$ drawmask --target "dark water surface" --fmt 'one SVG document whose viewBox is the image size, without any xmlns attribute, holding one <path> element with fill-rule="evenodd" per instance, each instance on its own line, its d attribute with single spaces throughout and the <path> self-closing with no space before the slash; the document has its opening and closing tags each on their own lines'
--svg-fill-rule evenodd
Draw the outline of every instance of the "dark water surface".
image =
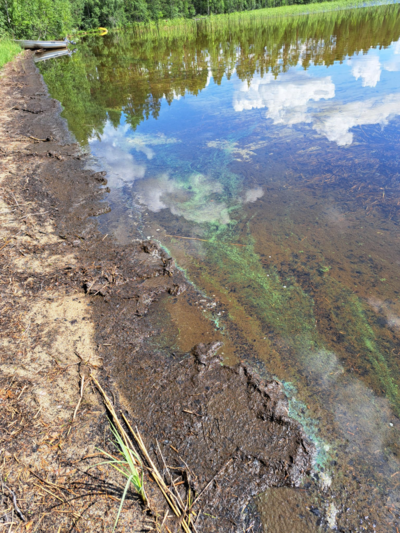
<svg viewBox="0 0 400 533">
<path fill-rule="evenodd" d="M 321 530 L 399 532 L 400 514 L 400 344 L 400 7 L 395 5 L 305 17 L 259 21 L 245 27 L 234 25 L 162 39 L 138 39 L 134 33 L 120 33 L 83 42 L 72 57 L 41 66 L 52 96 L 60 100 L 71 131 L 108 173 L 111 213 L 99 219 L 105 230 L 123 243 L 140 236 L 155 238 L 170 252 L 189 279 L 205 295 L 199 302 L 165 300 L 156 314 L 167 325 L 165 336 L 152 342 L 184 352 L 203 338 L 224 337 L 226 364 L 246 359 L 262 374 L 282 380 L 291 402 L 291 415 L 300 420 L 318 448 L 313 483 L 314 512 L 302 493 L 272 491 L 258 500 L 266 532 L 308 532 Z"/>
</svg>

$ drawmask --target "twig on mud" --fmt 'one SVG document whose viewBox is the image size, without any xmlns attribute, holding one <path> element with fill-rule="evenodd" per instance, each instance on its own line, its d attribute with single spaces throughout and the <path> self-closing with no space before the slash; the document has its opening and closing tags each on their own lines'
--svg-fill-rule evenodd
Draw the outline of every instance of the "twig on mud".
<svg viewBox="0 0 400 533">
<path fill-rule="evenodd" d="M 49 490 L 35 483 L 32 484 L 37 487 L 51 495 L 63 503 L 65 503 L 67 502 Z"/>
<path fill-rule="evenodd" d="M 146 448 L 137 427 L 135 432 L 132 428 L 124 413 L 120 412 L 126 424 L 136 441 L 142 453 L 149 465 L 151 473 L 153 477 L 171 508 L 177 517 L 180 518 L 180 522 L 182 527 L 186 533 L 191 533 L 191 530 L 188 524 L 185 520 L 185 510 L 180 508 L 180 505 L 175 505 L 173 501 L 174 496 L 164 481 L 153 462 Z"/>
<path fill-rule="evenodd" d="M 168 504 L 179 519 L 182 527 L 185 533 L 191 533 L 191 529 L 185 519 L 186 510 L 182 509 L 179 502 L 175 503 L 175 496 L 166 485 L 162 477 L 158 471 L 148 452 L 137 428 L 135 433 L 123 412 L 121 410 L 121 415 L 128 428 L 138 445 L 141 452 L 149 465 L 152 476 L 156 482 L 165 498 Z M 111 402 L 107 395 L 95 377 L 92 377 L 93 381 L 101 394 L 102 394 L 105 404 L 112 416 L 122 438 L 128 447 L 130 445 L 133 450 L 134 448 L 126 432 L 122 426 Z M 137 463 L 135 459 L 132 460 Z"/>
<path fill-rule="evenodd" d="M 31 323 L 30 321 L 28 325 L 22 333 L 21 337 L 20 338 L 16 344 L 18 345 L 22 340 L 26 334 L 29 330 L 31 325 Z"/>
<path fill-rule="evenodd" d="M 182 510 L 185 508 L 184 504 L 176 487 L 173 481 L 173 479 L 165 460 L 162 453 L 158 440 L 156 440 L 158 449 L 165 469 L 169 477 L 171 486 L 175 489 L 175 491 L 176 495 L 172 494 L 177 502 L 178 506 L 179 504 Z"/>
<path fill-rule="evenodd" d="M 89 286 L 86 290 L 86 295 L 88 295 L 90 290 L 94 285 L 96 282 L 98 278 L 96 278 Z"/>
<path fill-rule="evenodd" d="M 10 242 L 21 234 L 23 230 L 20 230 L 17 234 L 13 236 L 7 241 L 6 242 L 0 249 L 1 252 Z"/>
<path fill-rule="evenodd" d="M 194 237 L 189 237 L 183 236 L 171 235 L 167 234 L 164 236 L 172 238 L 177 238 L 189 240 L 195 240 L 205 242 L 209 242 L 208 240 Z"/>
<path fill-rule="evenodd" d="M 16 512 L 20 519 L 24 522 L 26 522 L 26 519 L 23 514 L 19 508 L 17 504 L 17 500 L 16 495 L 13 490 L 12 490 L 4 483 L 1 484 L 12 494 L 12 497 L 14 508 Z"/>
<path fill-rule="evenodd" d="M 23 393 L 27 387 L 27 385 L 25 385 L 18 396 L 17 399 L 18 400 L 20 399 Z"/>
<path fill-rule="evenodd" d="M 229 463 L 233 461 L 231 457 L 214 476 L 194 500 L 190 507 L 190 509 L 195 505 L 207 490 L 214 481 L 221 473 L 226 467 Z"/>
<path fill-rule="evenodd" d="M 111 284 L 108 282 L 104 284 L 97 292 L 92 295 L 95 296 L 100 293 L 100 291 L 107 287 L 107 286 Z"/>
<path fill-rule="evenodd" d="M 193 525 L 195 526 L 202 512 L 202 509 L 200 509 L 197 515 Z"/>
<path fill-rule="evenodd" d="M 20 207 L 20 206 L 13 192 L 11 192 L 11 194 L 13 197 L 15 201 L 17 206 Z"/>
<path fill-rule="evenodd" d="M 68 430 L 67 435 L 68 436 L 72 428 L 73 423 L 75 419 L 82 400 L 85 384 L 85 373 L 81 371 L 81 377 L 80 396 L 78 402 L 74 411 L 74 413 L 72 419 L 70 423 L 70 426 Z M 87 384 L 89 382 L 91 378 L 90 373 L 90 369 L 89 372 Z"/>
<path fill-rule="evenodd" d="M 39 476 L 32 470 L 24 464 L 22 463 L 27 469 L 30 473 L 32 475 L 37 478 L 40 482 L 44 483 L 59 490 L 65 490 L 74 495 L 77 496 L 77 494 L 69 489 L 65 487 L 63 487 L 51 482 L 44 479 Z"/>
<path fill-rule="evenodd" d="M 27 135 L 27 137 L 39 142 L 48 142 L 52 139 L 49 137 L 45 139 L 43 139 L 37 138 L 31 135 Z"/>
<path fill-rule="evenodd" d="M 201 419 L 204 415 L 199 414 L 185 409 L 181 410 L 186 413 L 194 415 L 198 417 L 201 417 Z"/>
<path fill-rule="evenodd" d="M 7 241 L 6 242 L 0 249 L 0 251 L 4 249 L 12 240 L 12 238 Z"/>
</svg>

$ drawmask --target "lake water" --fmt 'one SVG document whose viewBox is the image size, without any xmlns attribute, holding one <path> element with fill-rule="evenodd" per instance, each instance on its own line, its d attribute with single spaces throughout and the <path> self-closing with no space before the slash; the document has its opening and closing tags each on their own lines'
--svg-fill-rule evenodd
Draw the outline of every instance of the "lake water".
<svg viewBox="0 0 400 533">
<path fill-rule="evenodd" d="M 198 32 L 182 32 L 181 36 L 139 38 L 134 32 L 116 32 L 104 38 L 86 38 L 73 56 L 40 66 L 52 96 L 61 101 L 70 129 L 92 157 L 92 164 L 108 171 L 110 213 L 98 219 L 103 229 L 123 244 L 135 238 L 155 238 L 165 247 L 204 297 L 196 302 L 164 300 L 158 319 L 170 324 L 167 335 L 150 341 L 183 352 L 203 338 L 223 338 L 225 363 L 247 360 L 262 375 L 281 380 L 290 399 L 291 415 L 301 421 L 318 450 L 308 501 L 279 491 L 261 496 L 258 502 L 266 532 L 305 532 L 322 530 L 400 532 L 400 342 L 400 6 L 393 5 L 284 19 L 254 20 L 246 25 L 237 23 L 213 28 L 198 25 Z M 291 509 L 278 516 L 273 510 L 288 501 Z M 315 512 L 303 511 L 313 503 Z"/>
</svg>

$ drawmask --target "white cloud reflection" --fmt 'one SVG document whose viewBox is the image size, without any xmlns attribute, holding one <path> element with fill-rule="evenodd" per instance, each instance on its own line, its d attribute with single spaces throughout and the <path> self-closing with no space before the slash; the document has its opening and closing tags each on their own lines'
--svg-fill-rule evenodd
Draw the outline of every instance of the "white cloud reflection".
<svg viewBox="0 0 400 533">
<path fill-rule="evenodd" d="M 151 169 L 142 161 L 137 161 L 131 151 L 143 153 L 149 161 L 156 157 L 156 153 L 152 147 L 159 145 L 167 145 L 181 142 L 174 138 L 169 138 L 163 135 L 154 135 L 132 134 L 127 124 L 114 129 L 111 123 L 107 123 L 100 140 L 96 137 L 89 140 L 93 155 L 99 160 L 102 169 L 106 170 L 109 186 L 114 189 L 139 181 L 135 186 L 135 192 L 139 202 L 153 212 L 158 212 L 163 209 L 169 209 L 173 215 L 184 217 L 186 220 L 198 223 L 228 224 L 231 220 L 229 214 L 228 203 L 223 199 L 224 191 L 223 185 L 213 177 L 194 172 L 183 180 L 171 178 L 167 172 L 151 176 Z M 264 193 L 260 187 L 249 189 L 239 189 L 235 200 L 237 204 L 256 202 Z"/>
<path fill-rule="evenodd" d="M 169 178 L 168 174 L 164 173 L 156 177 L 144 180 L 136 186 L 136 191 L 137 197 L 140 203 L 146 205 L 148 209 L 154 212 L 158 212 L 163 209 L 169 209 L 173 215 L 184 217 L 186 220 L 198 223 L 207 223 L 226 224 L 230 222 L 227 204 L 219 198 L 224 189 L 221 184 L 202 174 L 193 174 L 184 182 L 179 181 Z"/>
<path fill-rule="evenodd" d="M 378 55 L 359 55 L 349 60 L 349 63 L 352 67 L 352 73 L 357 81 L 360 77 L 362 80 L 362 87 L 375 87 L 380 80 L 381 72 L 381 64 Z"/>
<path fill-rule="evenodd" d="M 384 315 L 386 320 L 387 326 L 396 330 L 400 330 L 400 310 L 398 302 L 385 302 L 376 298 L 371 297 L 368 300 L 369 305 L 372 307 L 377 314 L 379 313 Z"/>
<path fill-rule="evenodd" d="M 320 111 L 314 114 L 312 118 L 313 123 L 313 128 L 321 134 L 325 136 L 331 141 L 335 142 L 340 146 L 350 145 L 353 141 L 353 134 L 350 129 L 357 126 L 379 124 L 383 127 L 387 125 L 391 119 L 400 114 L 400 99 L 399 94 L 391 94 L 381 98 L 374 98 L 342 104 L 331 104 L 326 106 Z"/>
<path fill-rule="evenodd" d="M 131 152 L 134 151 L 144 154 L 148 160 L 152 160 L 155 155 L 152 146 L 171 144 L 181 142 L 174 138 L 169 138 L 162 134 L 154 135 L 132 134 L 129 125 L 125 124 L 116 128 L 109 122 L 107 122 L 101 135 L 99 140 L 96 136 L 88 140 L 93 154 L 99 161 L 102 167 L 107 173 L 107 177 L 109 186 L 114 188 L 119 187 L 145 177 L 146 169 L 146 163 L 136 161 Z"/>
<path fill-rule="evenodd" d="M 389 72 L 396 72 L 400 71 L 400 40 L 392 44 L 393 55 L 388 61 L 384 61 L 381 63 L 379 58 L 374 49 L 368 53 L 363 55 L 357 55 L 349 59 L 348 63 L 352 68 L 352 73 L 357 81 L 361 77 L 363 87 L 376 87 L 381 77 L 382 70 L 385 70 Z"/>
<path fill-rule="evenodd" d="M 133 183 L 135 180 L 144 178 L 146 170 L 146 165 L 137 163 L 132 155 L 117 147 L 112 145 L 111 143 L 103 143 L 98 147 L 99 151 L 92 149 L 94 154 L 101 162 L 102 166 L 107 173 L 107 178 L 109 186 L 114 187 L 119 187 L 128 182 Z"/>
<path fill-rule="evenodd" d="M 399 72 L 400 70 L 400 38 L 397 42 L 393 43 L 392 42 L 393 50 L 393 54 L 392 58 L 388 61 L 384 63 L 384 66 L 385 70 L 392 72 Z"/>
<path fill-rule="evenodd" d="M 221 183 L 206 175 L 195 173 L 183 181 L 173 179 L 166 173 L 142 181 L 135 186 L 136 196 L 139 202 L 153 212 L 157 212 L 168 208 L 173 215 L 182 217 L 189 221 L 197 223 L 228 224 L 231 220 L 229 214 L 229 207 L 224 198 L 224 189 Z M 265 194 L 261 187 L 239 190 L 235 201 L 239 204 L 255 202 Z"/>
<path fill-rule="evenodd" d="M 261 187 L 257 187 L 257 188 L 247 190 L 245 193 L 244 200 L 245 203 L 253 203 L 259 199 L 264 195 L 264 191 Z"/>
<path fill-rule="evenodd" d="M 330 99 L 335 96 L 335 87 L 330 77 L 318 78 L 313 78 L 304 73 L 288 73 L 281 75 L 276 80 L 270 73 L 262 78 L 256 78 L 248 85 L 246 81 L 234 95 L 233 104 L 234 110 L 238 112 L 258 108 L 267 108 L 266 117 L 272 119 L 275 124 L 293 125 L 302 122 L 309 122 L 313 119 L 308 113 L 309 102 Z"/>
<path fill-rule="evenodd" d="M 383 127 L 387 125 L 391 119 L 400 114 L 400 95 L 396 93 L 364 100 L 360 100 L 342 104 L 334 101 L 335 93 L 335 86 L 330 77 L 314 78 L 304 73 L 290 72 L 281 74 L 275 80 L 271 74 L 267 74 L 263 79 L 255 78 L 250 85 L 242 84 L 233 96 L 233 106 L 236 112 L 259 108 L 267 108 L 266 118 L 271 119 L 274 124 L 283 124 L 290 126 L 300 123 L 311 123 L 314 129 L 329 140 L 335 142 L 340 146 L 350 145 L 353 141 L 353 134 L 350 130 L 357 126 L 379 124 Z M 375 55 L 353 64 L 353 74 L 362 78 L 364 86 L 374 87 L 379 79 L 381 71 L 380 62 L 375 60 Z"/>
</svg>

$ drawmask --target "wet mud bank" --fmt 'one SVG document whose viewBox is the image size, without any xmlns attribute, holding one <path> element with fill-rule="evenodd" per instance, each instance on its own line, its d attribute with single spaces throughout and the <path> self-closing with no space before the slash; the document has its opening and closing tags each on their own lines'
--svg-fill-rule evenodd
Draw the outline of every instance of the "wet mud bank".
<svg viewBox="0 0 400 533">
<path fill-rule="evenodd" d="M 85 346 L 78 344 L 84 332 L 91 328 L 90 347 L 94 361 L 91 367 L 116 403 L 139 428 L 155 463 L 182 500 L 194 503 L 197 531 L 263 531 L 252 501 L 254 496 L 271 487 L 299 487 L 304 476 L 311 471 L 315 451 L 299 424 L 288 416 L 287 400 L 278 382 L 261 380 L 248 365 L 225 366 L 218 353 L 220 342 L 199 343 L 188 353 L 178 355 L 164 350 L 150 350 L 146 340 L 156 334 L 157 325 L 152 323 L 150 311 L 161 298 L 179 298 L 190 287 L 170 257 L 153 242 L 136 241 L 124 246 L 117 245 L 112 236 L 99 232 L 96 217 L 108 211 L 106 174 L 87 169 L 89 156 L 71 138 L 60 114 L 60 104 L 50 98 L 31 57 L 27 54 L 14 71 L 9 71 L 14 91 L 7 112 L 12 119 L 8 124 L 8 133 L 21 141 L 18 149 L 2 147 L 2 155 L 15 163 L 15 170 L 5 170 L 4 187 L 12 187 L 8 205 L 13 205 L 13 195 L 38 209 L 35 230 L 39 236 L 43 222 L 51 220 L 54 243 L 46 245 L 58 259 L 57 268 L 50 274 L 45 271 L 28 272 L 29 265 L 19 275 L 19 283 L 38 296 L 37 304 L 47 299 L 46 290 L 57 291 L 72 297 L 68 319 L 72 325 L 83 323 L 82 329 L 70 342 L 72 351 L 81 361 L 87 361 Z M 96 443 L 107 426 L 107 419 L 99 405 L 92 410 L 90 442 Z M 21 252 L 28 264 L 36 259 L 36 248 L 25 245 Z M 26 365 L 29 351 L 15 351 L 16 367 Z M 180 525 L 167 516 L 164 523 L 178 530 Z M 9 239 L 30 233 L 29 227 L 25 227 Z M 133 526 L 131 530 L 145 530 L 144 524 Z M 46 247 L 44 243 L 38 258 L 40 263 Z M 79 304 L 82 299 L 85 307 L 85 317 Z M 76 387 L 79 392 L 79 375 L 76 375 Z M 93 405 L 98 401 L 93 390 Z M 162 510 L 163 505 L 158 498 L 158 507 Z"/>
</svg>

